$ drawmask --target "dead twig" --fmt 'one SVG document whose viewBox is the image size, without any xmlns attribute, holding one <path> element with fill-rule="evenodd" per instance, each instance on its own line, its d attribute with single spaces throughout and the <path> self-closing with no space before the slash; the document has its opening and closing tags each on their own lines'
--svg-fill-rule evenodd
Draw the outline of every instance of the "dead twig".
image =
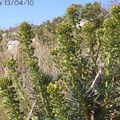
<svg viewBox="0 0 120 120">
<path fill-rule="evenodd" d="M 34 108 L 36 104 L 37 100 L 35 100 L 30 111 L 26 120 L 29 120 L 30 119 Z"/>
</svg>

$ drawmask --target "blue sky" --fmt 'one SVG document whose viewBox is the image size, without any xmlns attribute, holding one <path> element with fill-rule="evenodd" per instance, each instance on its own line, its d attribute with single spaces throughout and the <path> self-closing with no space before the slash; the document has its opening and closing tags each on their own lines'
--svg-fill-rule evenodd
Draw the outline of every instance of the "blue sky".
<svg viewBox="0 0 120 120">
<path fill-rule="evenodd" d="M 28 21 L 27 22 L 35 24 L 39 24 L 47 20 L 51 20 L 55 17 L 64 15 L 65 12 L 67 7 L 68 7 L 73 3 L 77 3 L 84 4 L 89 2 L 93 2 L 95 0 L 34 0 L 34 4 L 33 6 L 27 5 L 20 6 L 10 5 L 12 6 L 5 5 L 5 0 L 0 0 L 0 3 L 3 3 L 0 6 L 0 28 L 5 29 L 10 27 L 14 27 L 20 25 L 18 24 L 24 21 Z M 110 0 L 101 0 L 102 5 L 108 6 L 110 4 Z M 12 2 L 14 0 L 7 0 Z M 23 0 L 21 1 L 25 1 L 27 0 Z M 21 0 L 17 0 L 19 1 Z"/>
</svg>

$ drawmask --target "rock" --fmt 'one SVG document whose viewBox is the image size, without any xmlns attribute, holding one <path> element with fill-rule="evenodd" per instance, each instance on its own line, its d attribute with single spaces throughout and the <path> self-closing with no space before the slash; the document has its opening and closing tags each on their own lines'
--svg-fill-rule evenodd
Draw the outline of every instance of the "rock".
<svg viewBox="0 0 120 120">
<path fill-rule="evenodd" d="M 7 44 L 8 49 L 7 49 L 9 54 L 13 57 L 16 58 L 18 51 L 19 41 L 15 40 L 10 40 Z"/>
</svg>

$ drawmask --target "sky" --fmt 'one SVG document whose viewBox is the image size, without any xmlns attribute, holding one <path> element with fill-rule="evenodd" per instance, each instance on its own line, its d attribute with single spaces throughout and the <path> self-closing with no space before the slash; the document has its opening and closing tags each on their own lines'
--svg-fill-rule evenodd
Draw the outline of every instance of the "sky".
<svg viewBox="0 0 120 120">
<path fill-rule="evenodd" d="M 84 4 L 89 2 L 93 2 L 94 0 L 4 0 L 0 0 L 0 29 L 8 29 L 10 27 L 14 27 L 18 26 L 21 22 L 25 21 L 33 24 L 37 24 L 38 25 L 47 20 L 51 20 L 56 17 L 61 16 L 63 16 L 65 12 L 67 7 L 68 7 L 73 3 L 79 3 L 84 5 Z M 110 0 L 98 0 L 96 1 L 100 1 L 103 6 L 108 6 L 110 4 Z M 15 5 L 19 1 L 23 1 L 25 5 Z M 31 5 L 30 2 L 30 1 L 31 1 Z M 16 2 L 14 1 L 18 1 Z M 10 5 L 11 4 L 13 5 Z"/>
</svg>

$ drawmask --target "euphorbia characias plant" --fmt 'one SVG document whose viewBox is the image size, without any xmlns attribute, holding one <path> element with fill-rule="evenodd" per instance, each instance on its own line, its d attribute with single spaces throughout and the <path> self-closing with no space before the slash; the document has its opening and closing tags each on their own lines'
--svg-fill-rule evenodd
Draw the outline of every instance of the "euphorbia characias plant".
<svg viewBox="0 0 120 120">
<path fill-rule="evenodd" d="M 18 93 L 17 86 L 16 87 L 14 86 L 18 84 L 14 84 L 16 83 L 16 76 L 17 70 L 16 72 L 17 67 L 16 64 L 16 60 L 12 58 L 13 59 L 10 59 L 6 60 L 4 64 L 5 64 L 5 67 L 7 67 L 7 75 L 5 77 L 1 77 L 0 80 L 0 90 L 3 97 L 5 107 L 8 108 L 7 115 L 7 119 L 9 120 L 13 119 L 18 120 L 24 120 L 24 113 L 21 111 L 20 106 L 20 102 Z"/>
<path fill-rule="evenodd" d="M 39 108 L 39 114 L 38 118 L 39 117 L 42 119 L 46 119 L 48 116 L 51 120 L 53 117 L 51 110 L 50 104 L 48 100 L 49 94 L 47 92 L 47 85 L 50 81 L 50 78 L 46 75 L 41 72 L 38 66 L 38 61 L 36 57 L 34 55 L 34 49 L 31 45 L 33 36 L 32 28 L 31 28 L 30 24 L 29 24 L 25 22 L 23 22 L 19 27 L 19 33 L 21 45 L 21 50 L 22 54 L 26 57 L 24 57 L 24 62 L 27 67 L 27 69 L 28 69 L 30 73 L 29 73 L 31 80 L 33 84 L 34 89 L 36 98 L 35 98 L 37 101 Z"/>
</svg>

